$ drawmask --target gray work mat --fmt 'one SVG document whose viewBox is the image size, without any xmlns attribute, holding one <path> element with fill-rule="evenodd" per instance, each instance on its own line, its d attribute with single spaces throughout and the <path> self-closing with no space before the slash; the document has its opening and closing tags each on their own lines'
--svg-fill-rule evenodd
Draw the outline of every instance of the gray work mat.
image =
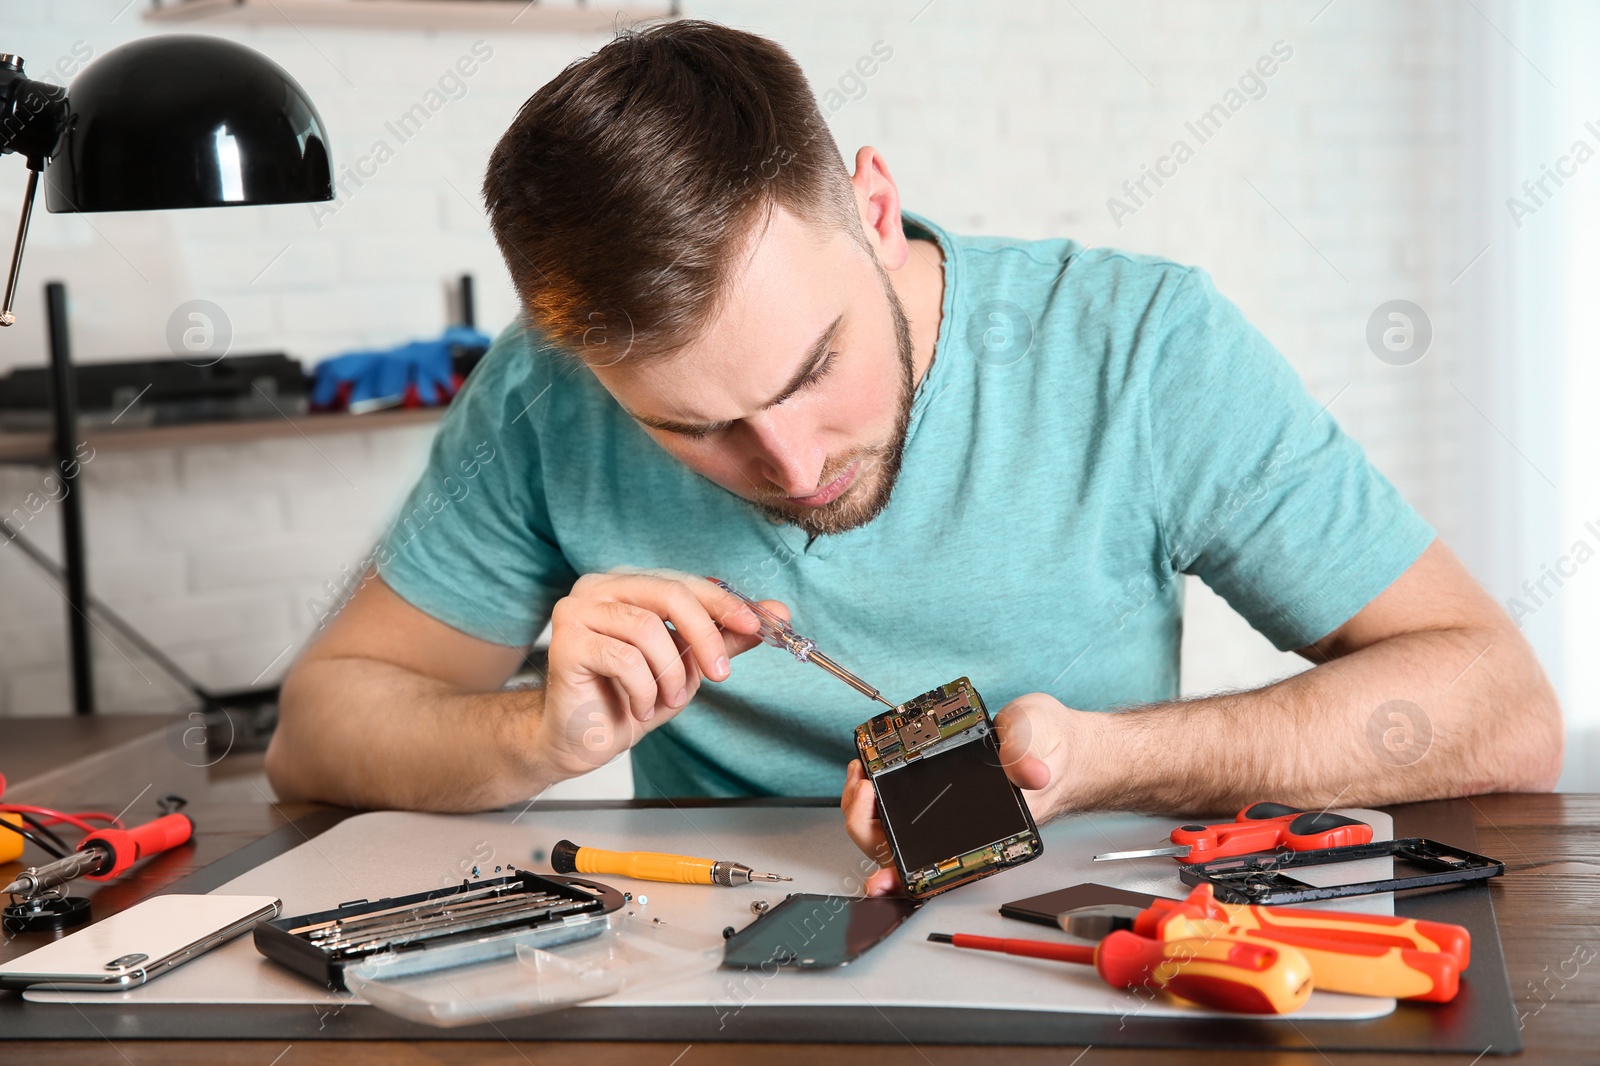
<svg viewBox="0 0 1600 1066">
<path fill-rule="evenodd" d="M 1046 854 L 1036 862 L 934 899 L 883 945 L 845 969 L 823 973 L 783 973 L 754 987 L 731 985 L 726 970 L 556 1013 L 454 1031 L 420 1027 L 335 997 L 257 956 L 248 938 L 233 943 L 141 989 L 113 996 L 86 996 L 69 1008 L 29 1002 L 23 1011 L 87 1011 L 74 1029 L 96 1016 L 127 1036 L 509 1036 L 562 1038 L 843 1040 L 961 1042 L 1223 1043 L 1238 1046 L 1433 1046 L 1411 1016 L 1408 1027 L 1384 1026 L 1393 1002 L 1317 993 L 1303 1011 L 1287 1019 L 1214 1018 L 1194 1009 L 1143 1002 L 1101 985 L 1088 969 L 968 952 L 926 942 L 929 930 L 1029 936 L 1045 932 L 998 917 L 998 904 L 1089 879 L 1172 896 L 1183 892 L 1170 860 L 1090 865 L 1094 852 L 1158 844 L 1172 820 L 1097 814 L 1060 820 L 1045 828 Z M 795 875 L 794 884 L 727 889 L 609 880 L 649 899 L 635 911 L 687 929 L 712 930 L 749 923 L 751 899 L 779 900 L 785 890 L 848 893 L 858 890 L 861 858 L 843 834 L 836 807 L 551 805 L 522 811 L 460 818 L 388 812 L 354 816 L 225 882 L 218 878 L 204 887 L 234 892 L 271 892 L 284 898 L 287 914 L 315 910 L 355 898 L 378 898 L 448 883 L 477 868 L 491 877 L 495 864 L 548 869 L 532 857 L 563 836 L 602 847 L 676 851 L 731 859 Z M 1506 983 L 1490 912 L 1488 946 L 1478 926 L 1470 984 L 1485 973 L 1487 990 Z M 1371 897 L 1343 904 L 1384 911 L 1390 897 Z M 1375 822 L 1379 839 L 1391 835 L 1386 815 L 1357 811 Z M 1334 1034 L 1374 1031 L 1381 1041 L 1346 1042 Z M 1422 1010 L 1456 1017 L 1456 1004 Z M 1405 1003 L 1395 1014 L 1414 1015 L 1419 1006 Z M 11 1011 L 0 1022 L 18 1036 Z"/>
<path fill-rule="evenodd" d="M 788 890 L 859 896 L 864 875 L 874 868 L 846 837 L 837 808 L 530 811 L 464 816 L 382 811 L 358 815 L 219 888 L 218 892 L 280 896 L 287 915 L 321 911 L 350 900 L 397 896 L 456 884 L 474 871 L 493 877 L 499 863 L 549 870 L 533 856 L 563 838 L 615 850 L 663 851 L 734 860 L 795 877 L 792 883 L 725 888 L 597 877 L 635 894 L 631 911 L 679 928 L 717 936 L 729 924 L 741 929 L 752 921 L 751 900 L 778 902 Z M 1003 902 L 1090 880 L 1170 897 L 1186 893 L 1171 858 L 1091 863 L 1093 853 L 1160 845 L 1174 821 L 1126 814 L 1093 814 L 1060 819 L 1042 828 L 1046 853 L 1030 863 L 931 899 L 885 942 L 848 966 L 820 971 L 783 970 L 772 976 L 719 969 L 673 983 L 593 1001 L 593 1009 L 610 1011 L 627 1007 L 693 1007 L 721 1017 L 749 1006 L 852 1005 L 1058 1011 L 1170 1017 L 1222 1014 L 1108 987 L 1091 968 L 963 950 L 926 941 L 928 931 L 1034 936 L 997 912 Z M 320 1003 L 333 1010 L 348 1001 L 262 957 L 243 936 L 145 986 L 112 995 L 130 1003 Z M 1393 1011 L 1394 1000 L 1316 992 L 1297 1018 L 1371 1018 Z M 1389 876 L 1393 865 L 1385 858 L 1317 872 L 1361 881 Z M 27 998 L 43 1002 L 96 1002 L 108 992 L 27 992 Z M 1384 894 L 1339 901 L 1348 908 L 1392 914 L 1392 896 Z M 1377 811 L 1344 811 L 1373 824 L 1376 839 L 1389 839 L 1390 816 Z"/>
</svg>

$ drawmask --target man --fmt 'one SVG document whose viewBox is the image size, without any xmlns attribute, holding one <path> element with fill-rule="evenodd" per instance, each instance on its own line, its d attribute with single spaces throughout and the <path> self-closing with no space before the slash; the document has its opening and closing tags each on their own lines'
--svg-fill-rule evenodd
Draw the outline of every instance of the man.
<svg viewBox="0 0 1600 1066">
<path fill-rule="evenodd" d="M 1561 768 L 1561 723 L 1552 692 L 1519 632 L 1204 274 L 1166 261 L 1075 244 L 957 237 L 905 211 L 883 155 L 863 147 L 848 174 L 796 63 L 771 41 L 686 20 L 623 36 L 564 72 L 530 98 L 492 155 L 484 187 L 492 224 L 528 319 L 504 332 L 447 414 L 423 477 L 377 554 L 377 569 L 289 674 L 267 767 L 278 793 L 358 805 L 470 810 L 516 802 L 631 750 L 639 795 L 841 794 L 848 831 L 869 855 L 883 855 L 871 788 L 852 759 L 852 728 L 881 706 L 769 647 L 758 650 L 754 615 L 701 576 L 717 575 L 794 617 L 802 633 L 899 702 L 965 674 L 1000 712 L 1003 762 L 1040 820 L 1083 807 L 1220 812 L 1263 797 L 1307 806 L 1368 804 L 1509 789 L 1551 789 Z M 1263 689 L 1176 703 L 1183 573 L 1199 575 L 1281 648 L 1298 650 L 1315 668 Z M 541 689 L 500 690 L 549 619 L 549 672 Z M 893 888 L 888 869 L 869 888 Z"/>
</svg>

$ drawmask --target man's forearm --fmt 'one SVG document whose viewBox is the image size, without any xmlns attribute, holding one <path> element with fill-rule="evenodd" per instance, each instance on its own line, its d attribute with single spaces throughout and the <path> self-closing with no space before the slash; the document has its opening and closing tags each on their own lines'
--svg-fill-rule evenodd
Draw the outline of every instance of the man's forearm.
<svg viewBox="0 0 1600 1066">
<path fill-rule="evenodd" d="M 311 799 L 351 806 L 460 811 L 489 809 L 532 797 L 554 782 L 529 754 L 543 704 L 541 689 L 466 694 L 445 683 L 381 662 L 356 658 L 310 659 L 298 665 L 284 684 L 279 725 L 266 760 L 272 786 L 284 799 Z"/>
<path fill-rule="evenodd" d="M 1471 629 L 1422 631 L 1393 637 L 1259 690 L 1110 713 L 1076 713 L 1061 780 L 1051 782 L 1050 815 L 1073 809 L 1130 809 L 1217 814 L 1266 798 L 1308 807 L 1357 806 L 1500 791 L 1551 789 L 1560 768 L 1562 727 L 1556 701 L 1531 652 L 1518 634 Z"/>
</svg>

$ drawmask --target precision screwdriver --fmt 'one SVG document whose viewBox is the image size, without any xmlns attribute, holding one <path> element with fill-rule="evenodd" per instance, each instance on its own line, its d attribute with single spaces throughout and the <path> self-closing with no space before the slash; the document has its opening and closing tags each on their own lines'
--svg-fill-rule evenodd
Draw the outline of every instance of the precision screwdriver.
<svg viewBox="0 0 1600 1066">
<path fill-rule="evenodd" d="M 561 840 L 551 850 L 551 867 L 558 873 L 612 874 L 653 881 L 730 886 L 759 882 L 792 881 L 791 877 L 755 871 L 741 863 L 653 852 L 619 852 L 579 846 L 568 840 Z"/>
<path fill-rule="evenodd" d="M 1288 944 L 1251 943 L 1228 932 L 1202 937 L 1160 941 L 1118 929 L 1093 946 L 965 934 L 929 933 L 928 940 L 958 947 L 1093 966 L 1110 986 L 1124 988 L 1159 988 L 1194 1003 L 1223 1010 L 1255 1014 L 1287 1014 L 1304 1005 L 1312 990 L 1312 970 L 1301 952 Z"/>
<path fill-rule="evenodd" d="M 864 695 L 895 710 L 897 706 L 881 696 L 879 690 L 847 670 L 818 649 L 815 641 L 801 636 L 785 621 L 724 581 L 713 577 L 708 580 L 745 603 L 760 621 L 760 639 L 767 644 L 788 651 L 799 661 L 816 665 Z"/>
</svg>

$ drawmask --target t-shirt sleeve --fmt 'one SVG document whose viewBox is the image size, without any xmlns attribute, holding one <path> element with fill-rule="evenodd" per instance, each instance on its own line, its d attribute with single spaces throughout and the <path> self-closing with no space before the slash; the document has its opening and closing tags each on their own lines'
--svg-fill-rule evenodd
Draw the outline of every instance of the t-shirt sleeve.
<svg viewBox="0 0 1600 1066">
<path fill-rule="evenodd" d="M 528 645 L 544 626 L 556 602 L 577 579 L 553 535 L 545 497 L 539 444 L 540 406 L 553 377 L 548 358 L 535 355 L 523 330 L 513 327 L 501 335 L 477 366 L 441 422 L 425 470 L 379 544 L 376 554 L 381 579 L 407 602 L 452 627 L 486 641 L 516 647 Z"/>
<path fill-rule="evenodd" d="M 1165 550 L 1173 571 L 1196 574 L 1281 650 L 1305 647 L 1337 629 L 1397 579 L 1436 537 L 1433 529 L 1368 461 L 1359 445 L 1340 430 L 1331 414 L 1309 396 L 1292 367 L 1199 270 L 1188 271 L 1161 316 L 1154 345 L 1148 412 L 1154 483 Z"/>
</svg>

